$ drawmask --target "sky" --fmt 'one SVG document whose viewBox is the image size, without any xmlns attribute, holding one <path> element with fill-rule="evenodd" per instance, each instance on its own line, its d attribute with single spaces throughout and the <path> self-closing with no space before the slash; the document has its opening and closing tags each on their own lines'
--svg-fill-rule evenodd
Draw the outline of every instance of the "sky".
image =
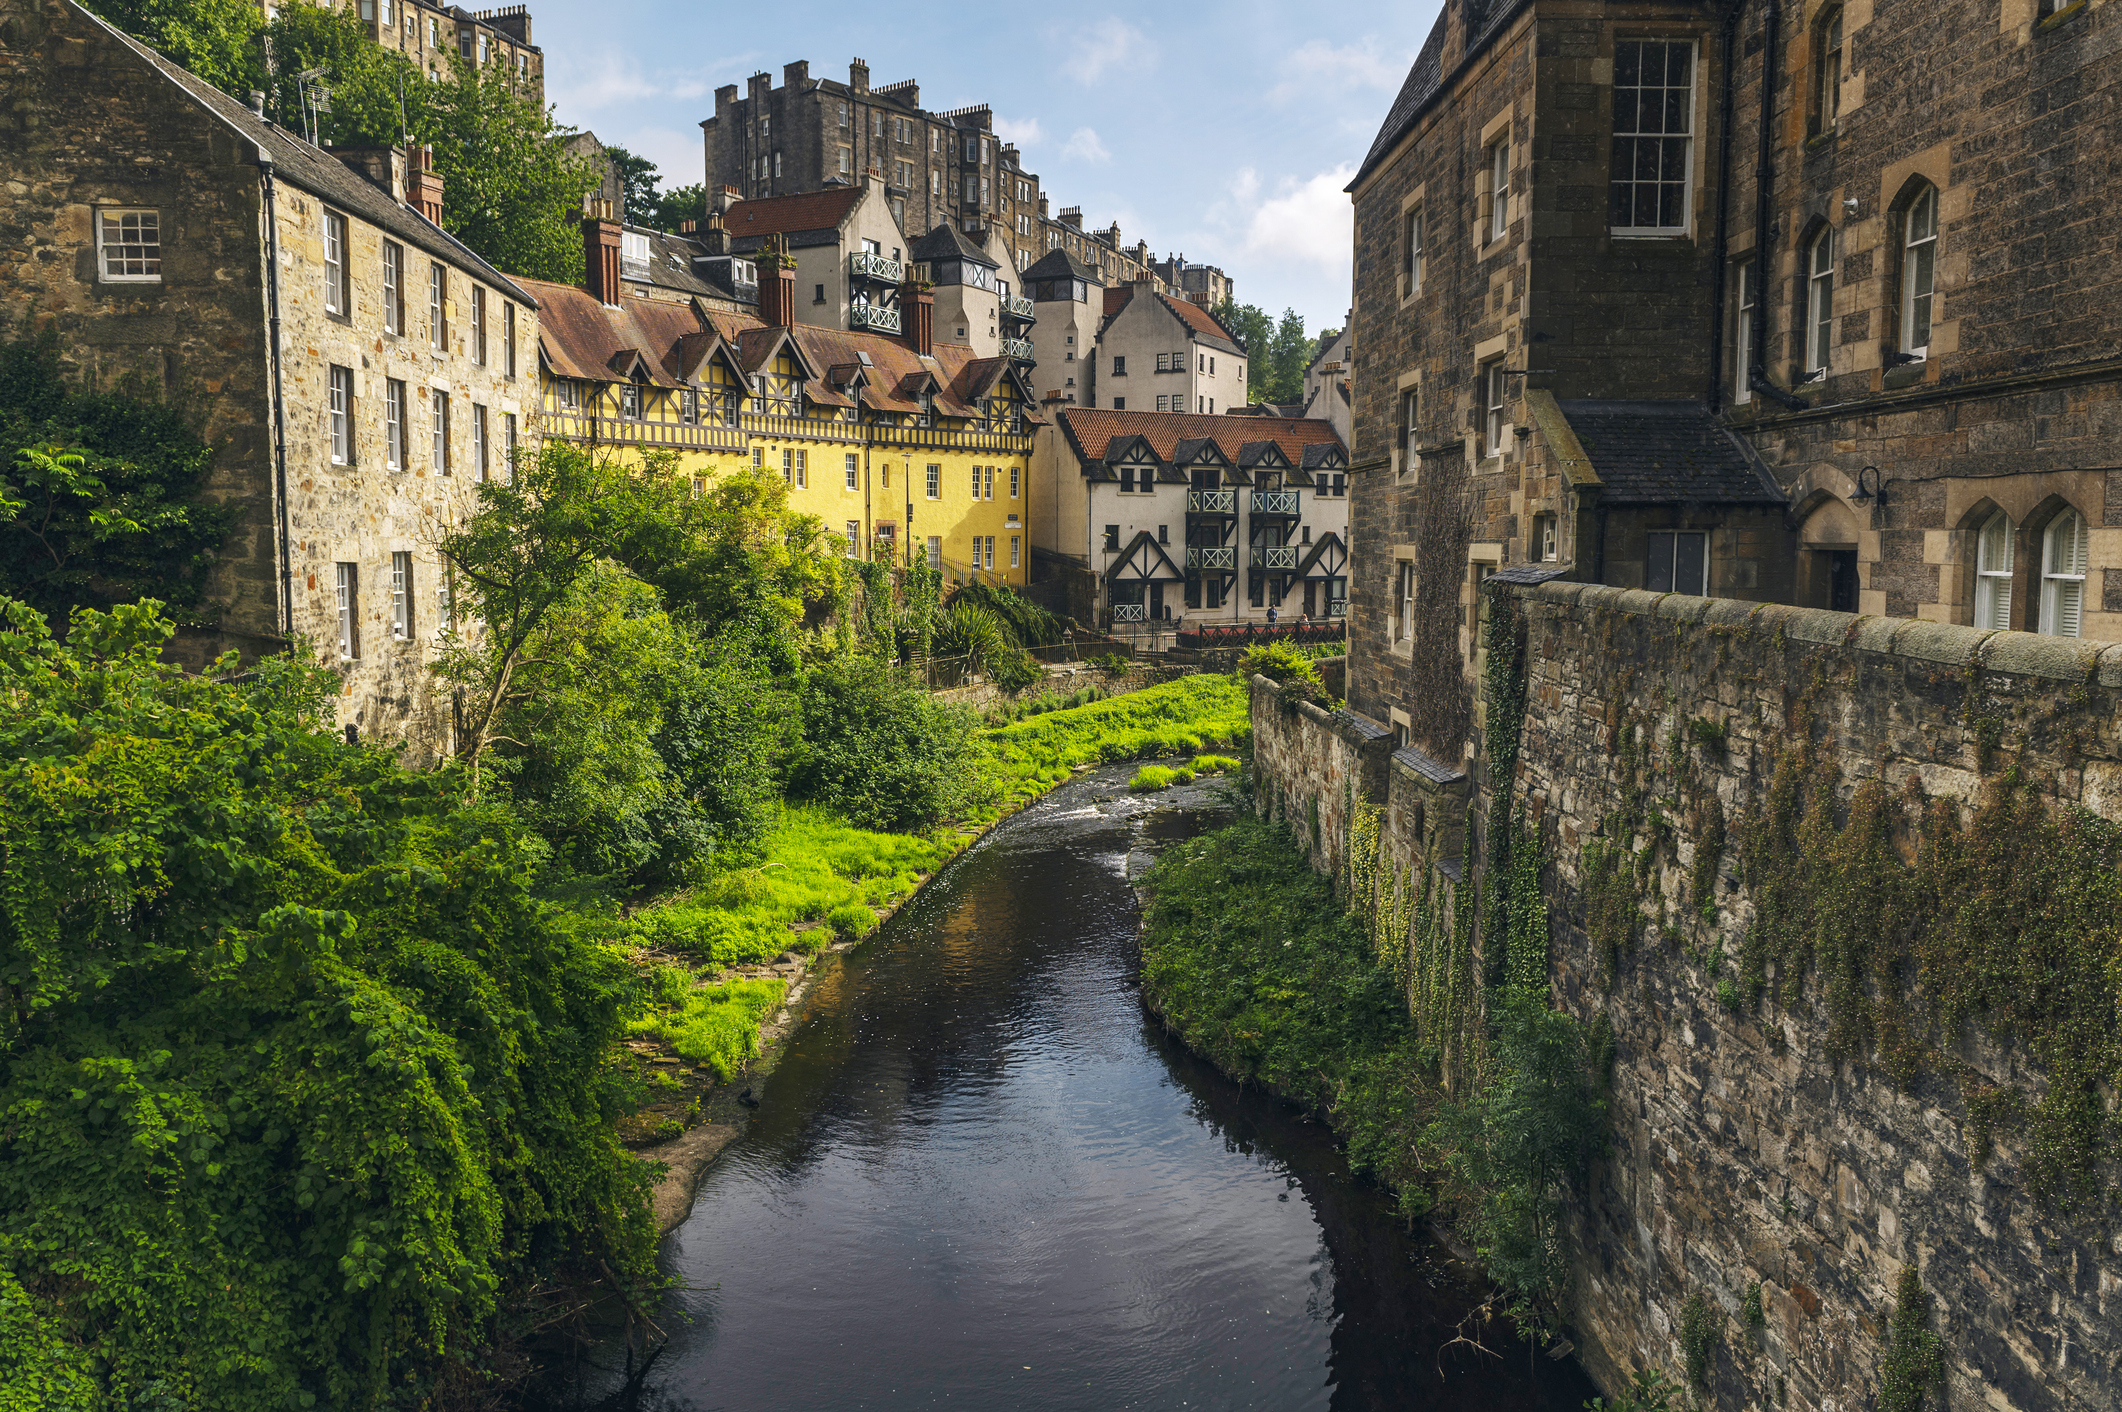
<svg viewBox="0 0 2122 1412">
<path fill-rule="evenodd" d="M 1015 142 L 1056 209 L 1079 204 L 1090 229 L 1119 221 L 1124 244 L 1146 238 L 1155 254 L 1219 266 L 1235 280 L 1237 298 L 1275 314 L 1294 307 L 1313 331 L 1342 325 L 1349 302 L 1352 225 L 1347 186 L 1435 18 L 1440 0 L 1400 5 L 1193 4 L 1137 3 L 1122 11 L 1085 6 L 1026 5 L 945 9 L 782 0 L 767 6 L 708 0 L 533 0 L 534 38 L 545 54 L 547 97 L 559 120 L 656 161 L 667 188 L 703 181 L 701 119 L 712 115 L 714 90 L 765 69 L 779 86 L 783 64 L 808 59 L 812 76 L 845 80 L 850 57 L 866 58 L 876 87 L 913 77 L 930 112 L 989 103 L 998 135 Z"/>
</svg>

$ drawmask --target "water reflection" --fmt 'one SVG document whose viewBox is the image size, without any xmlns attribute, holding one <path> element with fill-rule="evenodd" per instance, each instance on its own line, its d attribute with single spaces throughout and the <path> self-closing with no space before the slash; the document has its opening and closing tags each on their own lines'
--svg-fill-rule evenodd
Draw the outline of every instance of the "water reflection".
<svg viewBox="0 0 2122 1412">
<path fill-rule="evenodd" d="M 1185 814 L 1124 795 L 1125 770 L 1080 779 L 996 832 L 834 976 L 769 1079 L 751 1127 L 708 1176 L 693 1214 L 665 1246 L 668 1266 L 686 1285 L 659 1320 L 675 1336 L 652 1370 L 642 1408 L 980 1408 L 1575 1408 L 1591 1391 L 1570 1366 L 1437 1358 L 1452 1323 L 1473 1301 L 1433 1245 L 1406 1235 L 1378 1193 L 1351 1179 L 1324 1130 L 1283 1105 L 1230 1085 L 1146 1021 L 1134 984 L 1135 901 L 1124 875 L 1132 851 L 1193 832 L 1213 811 L 1209 793 L 1195 790 Z M 585 1403 L 611 1387 L 592 1375 L 575 1389 Z"/>
</svg>

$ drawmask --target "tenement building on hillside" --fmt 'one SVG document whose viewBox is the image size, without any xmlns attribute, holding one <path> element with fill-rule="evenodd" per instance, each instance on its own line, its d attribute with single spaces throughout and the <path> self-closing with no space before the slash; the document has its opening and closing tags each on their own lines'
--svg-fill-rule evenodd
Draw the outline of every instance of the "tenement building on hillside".
<svg viewBox="0 0 2122 1412">
<path fill-rule="evenodd" d="M 755 250 L 759 260 L 695 252 L 684 270 L 689 240 L 661 237 L 635 248 L 636 233 L 600 212 L 583 221 L 587 280 L 581 288 L 524 280 L 541 309 L 538 352 L 542 399 L 538 432 L 623 458 L 666 452 L 696 485 L 747 464 L 783 478 L 793 510 L 816 516 L 849 557 L 928 564 L 950 582 L 1023 585 L 1029 580 L 1028 481 L 1037 415 L 1021 364 L 934 336 L 938 294 L 911 282 L 893 290 L 892 312 L 905 323 L 898 335 L 802 319 L 814 282 L 772 234 Z M 734 291 L 724 282 L 733 264 L 740 272 Z"/>
<path fill-rule="evenodd" d="M 858 184 L 871 176 L 880 181 L 895 218 L 909 236 L 920 237 L 947 220 L 983 241 L 998 266 L 1021 271 L 1052 249 L 1063 249 L 1118 282 L 1152 273 L 1147 244 L 1123 245 L 1118 225 L 1087 232 L 1079 206 L 1049 214 L 1049 200 L 1037 174 L 1024 170 L 1017 148 L 994 135 L 992 112 L 985 103 L 935 113 L 921 107 L 919 83 L 910 79 L 872 88 L 868 63 L 858 58 L 850 63 L 847 81 L 811 77 L 807 60 L 784 65 L 781 87 L 764 71 L 753 75 L 743 90 L 731 84 L 717 90 L 715 115 L 702 121 L 707 189 L 731 188 L 747 199 L 815 191 L 835 183 Z"/>
<path fill-rule="evenodd" d="M 208 585 L 216 621 L 177 642 L 189 666 L 234 647 L 250 658 L 304 643 L 342 675 L 338 723 L 361 734 L 408 738 L 418 756 L 448 749 L 447 709 L 427 668 L 455 623 L 449 583 L 436 552 L 442 534 L 472 511 L 479 481 L 502 472 L 536 408 L 537 302 L 439 228 L 444 186 L 419 149 L 320 150 L 168 62 L 76 4 L 0 0 L 0 67 L 13 79 L 7 190 L 0 203 L 8 250 L 11 317 L 52 333 L 67 368 L 101 386 L 128 380 L 197 408 L 216 457 L 205 492 L 239 517 Z"/>
<path fill-rule="evenodd" d="M 2094 0 L 1735 0 L 1731 3 L 1449 0 L 1355 179 L 1355 559 L 1351 704 L 1447 763 L 1470 757 L 1482 578 L 1507 567 L 1616 585 L 2073 636 L 2122 637 L 2122 336 L 2116 224 L 2122 113 L 2113 98 L 2122 13 Z"/>
<path fill-rule="evenodd" d="M 433 80 L 447 72 L 451 54 L 482 69 L 497 65 L 514 78 L 518 88 L 544 109 L 543 51 L 532 42 L 531 19 L 527 5 L 517 4 L 477 11 L 420 0 L 353 0 L 359 17 L 377 44 L 402 53 Z"/>
</svg>

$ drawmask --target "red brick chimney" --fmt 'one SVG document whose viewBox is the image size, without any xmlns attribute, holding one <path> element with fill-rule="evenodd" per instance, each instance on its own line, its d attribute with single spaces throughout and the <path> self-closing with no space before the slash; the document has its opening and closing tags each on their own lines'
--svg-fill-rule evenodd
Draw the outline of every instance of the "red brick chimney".
<svg viewBox="0 0 2122 1412">
<path fill-rule="evenodd" d="M 899 303 L 902 315 L 902 337 L 911 349 L 919 355 L 930 355 L 933 348 L 933 319 L 934 297 L 931 290 L 909 280 L 901 286 Z"/>
<path fill-rule="evenodd" d="M 583 219 L 582 226 L 585 261 L 585 288 L 605 306 L 618 306 L 621 294 L 621 229 L 611 218 L 611 202 L 597 199 L 591 203 L 592 212 Z"/>
<path fill-rule="evenodd" d="M 786 327 L 792 324 L 795 304 L 795 270 L 782 265 L 778 249 L 770 243 L 760 253 L 758 264 L 759 278 L 759 316 L 763 324 L 773 327 Z"/>
<path fill-rule="evenodd" d="M 421 145 L 412 149 L 412 158 L 407 183 L 409 203 L 426 219 L 439 226 L 442 219 L 444 179 L 434 170 L 434 157 L 432 145 Z"/>
</svg>

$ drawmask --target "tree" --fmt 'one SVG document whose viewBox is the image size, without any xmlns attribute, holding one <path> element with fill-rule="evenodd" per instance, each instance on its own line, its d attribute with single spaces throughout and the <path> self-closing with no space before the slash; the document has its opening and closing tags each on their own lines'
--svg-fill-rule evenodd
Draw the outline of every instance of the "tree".
<svg viewBox="0 0 2122 1412">
<path fill-rule="evenodd" d="M 1217 320 L 1230 330 L 1247 353 L 1248 397 L 1254 403 L 1270 401 L 1269 391 L 1273 378 L 1271 351 L 1274 327 L 1265 312 L 1250 304 L 1238 305 L 1227 297 L 1210 312 Z"/>
<path fill-rule="evenodd" d="M 617 145 L 605 144 L 605 153 L 617 172 L 622 195 L 623 221 L 638 225 L 652 225 L 661 199 L 657 189 L 661 179 L 659 171 L 653 162 Z"/>
<path fill-rule="evenodd" d="M 1303 398 L 1304 373 L 1309 363 L 1313 344 L 1306 331 L 1304 320 L 1294 309 L 1285 309 L 1269 345 L 1269 361 L 1272 366 L 1270 386 L 1271 400 L 1280 403 L 1300 402 Z"/>
<path fill-rule="evenodd" d="M 264 67 L 258 39 L 266 27 L 263 9 L 252 0 L 97 0 L 90 6 L 117 27 L 149 44 L 175 63 L 230 94 L 241 96 L 263 85 Z"/>
<path fill-rule="evenodd" d="M 704 222 L 706 214 L 706 194 L 704 185 L 696 184 L 675 188 L 658 196 L 647 220 L 642 223 L 667 232 L 678 232 L 685 221 Z"/>
<path fill-rule="evenodd" d="M 157 660 L 173 629 L 153 602 L 75 615 L 63 646 L 25 604 L 0 603 L 0 906 L 0 1330 L 0 1405 L 214 1408 L 237 1412 L 458 1401 L 425 1393 L 454 1365 L 472 1385 L 500 1314 L 571 1261 L 653 1279 L 647 1169 L 618 1145 L 613 1121 L 635 1101 L 634 1082 L 610 1057 L 638 1000 L 631 967 L 545 901 L 548 849 L 501 805 L 467 800 L 457 771 L 408 772 L 385 750 L 349 746 L 324 720 L 335 674 L 288 655 L 238 675 L 233 654 L 198 676 Z M 70 1400 L 32 1401 L 39 1384 Z"/>
<path fill-rule="evenodd" d="M 130 380 L 112 391 L 92 392 L 66 379 L 59 366 L 55 333 L 0 340 L 0 592 L 30 603 L 57 628 L 75 606 L 106 608 L 154 594 L 188 620 L 212 616 L 205 600 L 206 578 L 236 515 L 197 498 L 212 464 L 212 451 L 181 406 L 143 395 Z"/>
</svg>

